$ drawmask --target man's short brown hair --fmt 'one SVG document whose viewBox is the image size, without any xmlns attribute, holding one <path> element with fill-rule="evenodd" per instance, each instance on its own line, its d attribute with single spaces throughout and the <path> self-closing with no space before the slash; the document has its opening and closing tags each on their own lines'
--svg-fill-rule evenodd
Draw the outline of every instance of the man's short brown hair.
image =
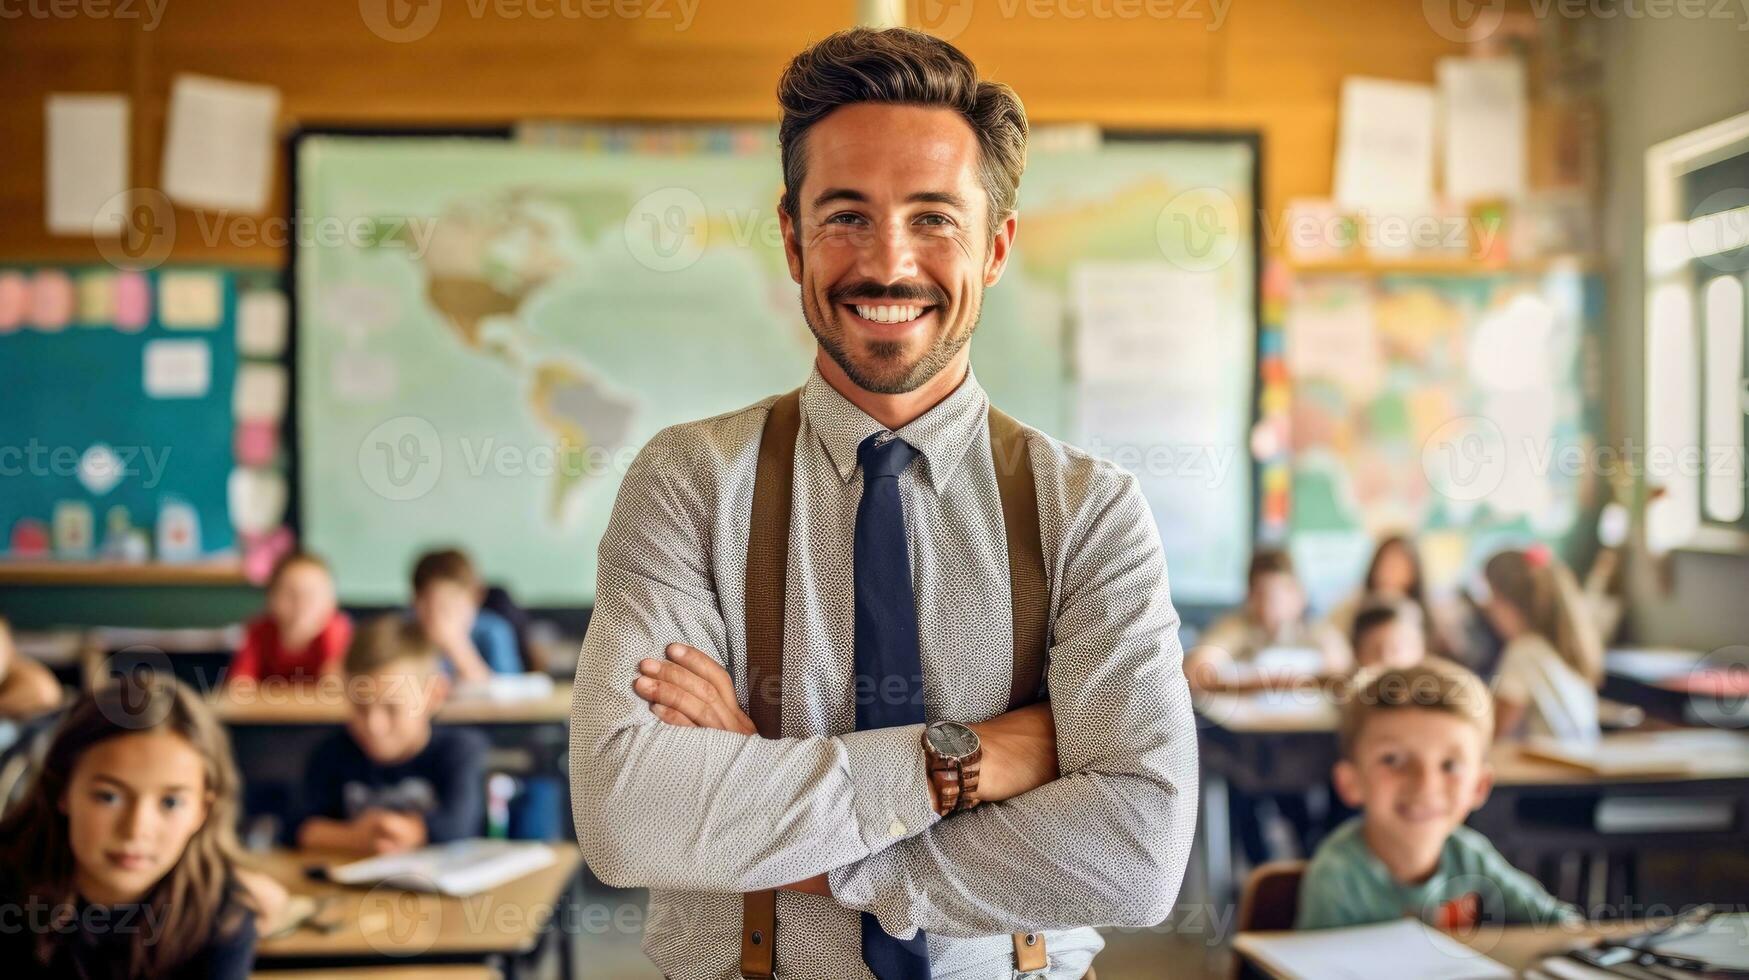
<svg viewBox="0 0 1749 980">
<path fill-rule="evenodd" d="M 857 103 L 881 103 L 952 109 L 962 115 L 976 135 L 980 149 L 980 177 L 990 205 L 989 231 L 991 235 L 1015 209 L 1020 179 L 1024 169 L 1029 128 L 1023 104 L 1009 85 L 980 79 L 975 64 L 952 44 L 924 33 L 903 28 L 873 29 L 860 27 L 834 33 L 797 55 L 784 70 L 777 88 L 782 115 L 779 136 L 785 186 L 783 207 L 794 223 L 800 220 L 799 194 L 806 172 L 805 138 L 809 129 L 836 109 Z"/>
<path fill-rule="evenodd" d="M 410 661 L 420 667 L 434 667 L 441 655 L 436 645 L 415 619 L 395 614 L 385 614 L 370 621 L 355 633 L 343 662 L 344 673 L 349 677 L 368 676 L 400 661 Z"/>
<path fill-rule="evenodd" d="M 1368 721 L 1384 712 L 1407 709 L 1433 710 L 1454 716 L 1476 727 L 1485 747 L 1493 738 L 1493 702 L 1487 687 L 1475 674 L 1459 665 L 1437 658 L 1429 658 L 1415 666 L 1363 672 L 1357 676 L 1342 709 L 1338 730 L 1341 758 L 1352 761 L 1360 737 Z"/>
<path fill-rule="evenodd" d="M 473 564 L 466 554 L 458 549 L 446 549 L 426 553 L 419 558 L 413 570 L 413 590 L 416 595 L 422 593 L 431 585 L 441 581 L 453 582 L 469 589 L 478 589 L 482 583 Z"/>
</svg>

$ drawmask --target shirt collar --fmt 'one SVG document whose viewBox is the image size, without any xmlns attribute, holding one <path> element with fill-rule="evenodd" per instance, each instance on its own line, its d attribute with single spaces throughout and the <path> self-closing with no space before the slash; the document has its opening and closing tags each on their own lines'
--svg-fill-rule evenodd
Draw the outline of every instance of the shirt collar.
<svg viewBox="0 0 1749 980">
<path fill-rule="evenodd" d="M 950 395 L 895 433 L 920 453 L 929 484 L 938 493 L 947 486 L 973 439 L 985 431 L 988 400 L 968 365 L 966 378 Z M 858 446 L 869 436 L 886 428 L 853 404 L 824 379 L 816 365 L 802 391 L 802 411 L 843 481 L 849 482 L 858 469 Z"/>
</svg>

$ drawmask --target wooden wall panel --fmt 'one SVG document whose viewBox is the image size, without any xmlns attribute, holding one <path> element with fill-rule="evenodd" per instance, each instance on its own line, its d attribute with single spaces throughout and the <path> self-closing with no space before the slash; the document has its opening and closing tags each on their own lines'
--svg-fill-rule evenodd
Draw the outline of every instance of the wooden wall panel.
<svg viewBox="0 0 1749 980">
<path fill-rule="evenodd" d="M 775 79 L 787 59 L 809 42 L 853 21 L 853 1 L 699 0 L 683 26 L 680 0 L 618 0 L 631 8 L 668 17 L 535 17 L 562 0 L 445 0 L 430 32 L 408 44 L 388 41 L 369 30 L 357 0 L 302 0 L 292 5 L 220 0 L 169 0 L 155 29 L 114 19 L 8 20 L 0 34 L 0 121 L 7 167 L 0 174 L 0 260 L 97 260 L 93 242 L 48 237 L 42 223 L 43 96 L 54 91 L 122 91 L 133 97 L 133 183 L 148 188 L 157 182 L 171 78 L 185 71 L 271 84 L 282 91 L 282 131 L 303 123 L 416 124 L 499 123 L 520 118 L 773 120 Z M 1273 210 L 1292 197 L 1329 194 L 1339 81 L 1348 73 L 1430 81 L 1435 59 L 1456 49 L 1427 25 L 1419 3 L 1379 0 L 1184 0 L 1152 8 L 1172 15 L 1149 18 L 1139 0 L 911 0 L 911 22 L 945 28 L 986 73 L 1016 86 L 1036 122 L 1091 121 L 1113 125 L 1261 131 L 1265 146 L 1265 204 Z M 237 246 L 221 221 L 179 210 L 175 260 L 279 265 L 285 256 L 267 245 Z M 273 213 L 286 211 L 285 174 L 278 174 Z"/>
</svg>

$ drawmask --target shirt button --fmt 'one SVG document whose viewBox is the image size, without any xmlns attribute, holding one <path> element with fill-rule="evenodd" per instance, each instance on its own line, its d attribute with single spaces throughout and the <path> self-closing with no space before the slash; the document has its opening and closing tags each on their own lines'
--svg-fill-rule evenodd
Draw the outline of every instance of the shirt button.
<svg viewBox="0 0 1749 980">
<path fill-rule="evenodd" d="M 907 829 L 904 824 L 895 818 L 888 828 L 889 834 L 895 838 L 900 838 L 904 836 Z"/>
</svg>

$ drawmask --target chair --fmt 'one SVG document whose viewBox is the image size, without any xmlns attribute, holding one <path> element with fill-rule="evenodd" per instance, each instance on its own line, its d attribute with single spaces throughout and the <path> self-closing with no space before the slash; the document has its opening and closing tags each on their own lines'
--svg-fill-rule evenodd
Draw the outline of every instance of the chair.
<svg viewBox="0 0 1749 980">
<path fill-rule="evenodd" d="M 1307 865 L 1306 861 L 1296 860 L 1266 862 L 1251 871 L 1242 890 L 1235 931 L 1271 931 L 1292 929 L 1297 915 L 1299 886 Z M 1243 957 L 1234 953 L 1234 976 L 1236 980 L 1257 975 L 1247 971 L 1247 965 Z"/>
</svg>

